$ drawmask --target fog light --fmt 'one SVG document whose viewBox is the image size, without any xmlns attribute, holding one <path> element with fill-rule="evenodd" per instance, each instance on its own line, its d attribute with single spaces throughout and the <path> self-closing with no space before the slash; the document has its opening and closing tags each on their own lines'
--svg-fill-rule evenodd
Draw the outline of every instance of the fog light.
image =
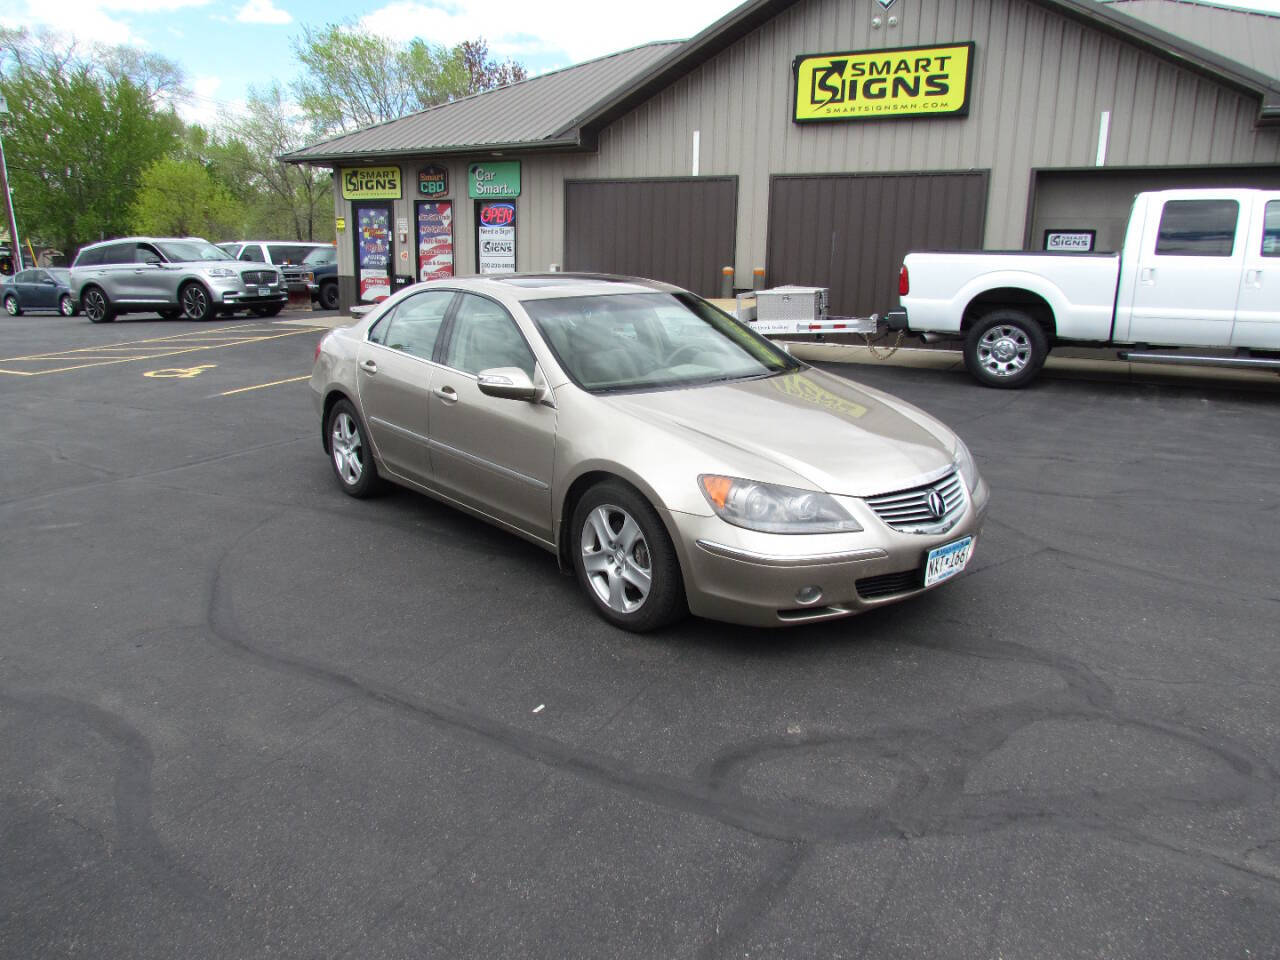
<svg viewBox="0 0 1280 960">
<path fill-rule="evenodd" d="M 795 599 L 798 604 L 805 605 L 809 605 L 818 602 L 822 597 L 822 589 L 818 586 L 813 585 L 803 587 L 796 592 Z"/>
</svg>

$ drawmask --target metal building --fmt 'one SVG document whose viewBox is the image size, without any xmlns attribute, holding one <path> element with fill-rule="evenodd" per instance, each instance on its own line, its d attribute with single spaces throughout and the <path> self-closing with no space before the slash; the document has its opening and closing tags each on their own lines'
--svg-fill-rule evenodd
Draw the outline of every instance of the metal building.
<svg viewBox="0 0 1280 960">
<path fill-rule="evenodd" d="M 1162 8 L 1178 0 L 786 0 L 751 0 L 686 42 L 647 45 L 316 144 L 285 159 L 334 167 L 342 304 L 380 296 L 401 278 L 506 270 L 596 270 L 649 275 L 715 295 L 723 265 L 736 267 L 739 286 L 748 286 L 752 268 L 765 267 L 768 282 L 829 286 L 834 313 L 881 311 L 895 301 L 897 267 L 907 249 L 971 248 L 1042 249 L 1046 244 L 1096 250 L 1117 249 L 1133 192 L 1176 185 L 1280 185 L 1280 86 L 1271 46 L 1245 43 L 1249 28 L 1218 30 L 1218 51 L 1195 45 L 1125 8 Z M 1256 16 L 1213 7 L 1213 17 Z"/>
</svg>

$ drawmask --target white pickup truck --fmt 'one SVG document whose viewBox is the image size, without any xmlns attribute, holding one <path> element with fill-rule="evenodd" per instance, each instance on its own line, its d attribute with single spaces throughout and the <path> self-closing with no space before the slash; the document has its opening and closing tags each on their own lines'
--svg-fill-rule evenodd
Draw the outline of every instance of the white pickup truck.
<svg viewBox="0 0 1280 960">
<path fill-rule="evenodd" d="M 889 328 L 925 335 L 963 337 L 965 364 L 974 377 L 990 387 L 1022 387 L 1036 377 L 1053 344 L 1070 343 L 1086 346 L 1134 346 L 1120 355 L 1129 360 L 1280 368 L 1280 191 L 1229 189 L 1185 189 L 1140 193 L 1135 200 L 1120 254 L 989 252 L 908 254 L 899 276 L 900 308 L 886 314 Z M 1151 351 L 1151 346 L 1181 348 L 1176 351 Z"/>
</svg>

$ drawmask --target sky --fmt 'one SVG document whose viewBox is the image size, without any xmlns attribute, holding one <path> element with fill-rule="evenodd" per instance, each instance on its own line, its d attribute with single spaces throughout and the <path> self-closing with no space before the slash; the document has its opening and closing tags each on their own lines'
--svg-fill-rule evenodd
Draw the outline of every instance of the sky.
<svg viewBox="0 0 1280 960">
<path fill-rule="evenodd" d="M 400 39 L 416 36 L 444 45 L 484 36 L 494 56 L 519 60 L 534 74 L 655 40 L 679 39 L 693 35 L 738 5 L 739 0 L 647 0 L 643 3 L 578 0 L 398 0 L 361 7 L 330 0 L 13 0 L 0 13 L 3 25 L 46 25 L 85 41 L 138 46 L 175 60 L 185 71 L 193 96 L 180 110 L 189 122 L 213 123 L 221 111 L 239 111 L 251 86 L 266 87 L 275 79 L 287 85 L 299 73 L 291 42 L 305 25 L 318 26 L 355 18 L 365 28 Z M 1280 13 L 1280 0 L 1220 0 L 1223 4 Z"/>
</svg>

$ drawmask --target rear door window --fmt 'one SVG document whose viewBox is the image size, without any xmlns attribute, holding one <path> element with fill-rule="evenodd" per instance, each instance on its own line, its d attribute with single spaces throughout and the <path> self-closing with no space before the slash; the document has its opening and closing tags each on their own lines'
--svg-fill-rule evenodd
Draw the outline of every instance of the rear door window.
<svg viewBox="0 0 1280 960">
<path fill-rule="evenodd" d="M 306 246 L 282 244 L 268 244 L 269 252 L 273 263 L 278 265 L 285 264 L 300 264 L 312 248 Z"/>
<path fill-rule="evenodd" d="M 1164 205 L 1155 251 L 1157 255 L 1178 256 L 1230 257 L 1233 252 L 1240 205 L 1234 200 L 1205 199 L 1169 201 Z"/>
<path fill-rule="evenodd" d="M 388 347 L 428 361 L 432 358 L 443 321 L 454 296 L 453 291 L 429 291 L 407 298 L 396 307 L 392 315 L 378 325 L 369 339 Z"/>
<path fill-rule="evenodd" d="M 1261 255 L 1268 257 L 1280 257 L 1280 200 L 1267 202 L 1265 209 Z"/>
<path fill-rule="evenodd" d="M 109 245 L 103 249 L 102 264 L 125 264 L 134 263 L 136 246 L 134 243 L 118 243 Z"/>
<path fill-rule="evenodd" d="M 259 244 L 247 244 L 241 252 L 238 258 L 239 260 L 249 262 L 265 262 L 265 258 Z"/>
</svg>

